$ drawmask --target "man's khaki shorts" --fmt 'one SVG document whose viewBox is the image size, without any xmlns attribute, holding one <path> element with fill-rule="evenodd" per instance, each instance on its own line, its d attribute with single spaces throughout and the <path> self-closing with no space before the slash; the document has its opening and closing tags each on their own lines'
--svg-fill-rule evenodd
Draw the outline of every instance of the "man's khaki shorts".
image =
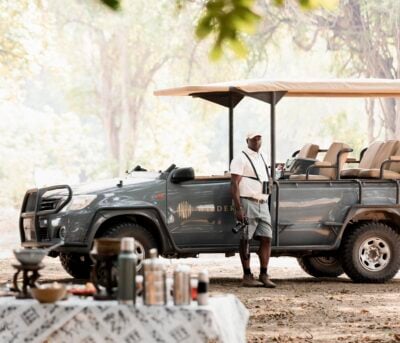
<svg viewBox="0 0 400 343">
<path fill-rule="evenodd" d="M 248 221 L 247 238 L 245 234 L 246 230 L 242 230 L 241 239 L 250 239 L 259 237 L 263 237 L 272 238 L 272 231 L 271 218 L 267 202 L 262 203 L 258 203 L 247 199 L 241 198 L 241 203 L 243 207 L 244 213 Z"/>
</svg>

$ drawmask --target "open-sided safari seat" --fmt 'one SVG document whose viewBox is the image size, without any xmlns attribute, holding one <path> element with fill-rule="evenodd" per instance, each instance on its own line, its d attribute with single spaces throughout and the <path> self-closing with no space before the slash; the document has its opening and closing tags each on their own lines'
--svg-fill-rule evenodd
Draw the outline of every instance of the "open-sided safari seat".
<svg viewBox="0 0 400 343">
<path fill-rule="evenodd" d="M 286 161 L 284 171 L 280 177 L 282 179 L 289 179 L 290 176 L 296 174 L 303 174 L 309 166 L 315 163 L 317 155 L 321 151 L 318 145 L 310 143 L 306 143 L 301 149 L 294 152 L 291 157 Z"/>
<path fill-rule="evenodd" d="M 339 142 L 334 142 L 328 149 L 322 162 L 315 162 L 314 164 L 307 168 L 307 173 L 305 174 L 292 175 L 288 178 L 291 180 L 332 180 L 338 178 L 338 174 L 342 168 L 347 158 L 348 153 L 352 151 L 352 150 L 347 144 Z M 316 170 L 319 170 L 319 174 L 315 175 L 309 173 Z"/>
<path fill-rule="evenodd" d="M 306 144 L 299 150 L 295 152 L 292 156 L 292 157 L 299 158 L 303 158 L 316 159 L 316 157 L 319 151 L 319 146 L 315 144 L 309 143 L 307 144 Z"/>
<path fill-rule="evenodd" d="M 384 144 L 382 141 L 377 141 L 373 143 L 364 151 L 364 153 L 360 158 L 359 164 L 359 168 L 353 168 L 345 169 L 340 172 L 340 177 L 343 178 L 357 178 L 362 170 L 375 168 L 373 163 L 376 158 L 377 154 Z"/>
<path fill-rule="evenodd" d="M 360 171 L 358 177 L 361 178 L 375 179 L 379 178 L 388 179 L 400 179 L 400 141 L 391 140 L 386 142 L 382 146 L 378 151 L 370 169 L 365 169 Z"/>
</svg>

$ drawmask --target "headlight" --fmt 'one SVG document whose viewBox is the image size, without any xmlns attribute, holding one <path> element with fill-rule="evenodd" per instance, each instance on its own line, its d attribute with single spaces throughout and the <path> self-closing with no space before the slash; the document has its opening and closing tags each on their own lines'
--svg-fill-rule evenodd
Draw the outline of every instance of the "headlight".
<svg viewBox="0 0 400 343">
<path fill-rule="evenodd" d="M 97 196 L 95 195 L 74 195 L 71 200 L 60 212 L 72 211 L 79 210 L 83 209 L 92 203 L 93 201 Z"/>
</svg>

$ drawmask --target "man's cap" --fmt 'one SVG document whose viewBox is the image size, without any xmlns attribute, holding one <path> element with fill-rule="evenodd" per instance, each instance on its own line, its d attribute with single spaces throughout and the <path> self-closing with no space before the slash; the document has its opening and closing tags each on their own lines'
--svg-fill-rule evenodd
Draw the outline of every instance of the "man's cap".
<svg viewBox="0 0 400 343">
<path fill-rule="evenodd" d="M 246 136 L 246 139 L 251 139 L 257 136 L 261 136 L 262 138 L 262 133 L 259 131 L 251 131 L 253 132 L 248 132 Z"/>
</svg>

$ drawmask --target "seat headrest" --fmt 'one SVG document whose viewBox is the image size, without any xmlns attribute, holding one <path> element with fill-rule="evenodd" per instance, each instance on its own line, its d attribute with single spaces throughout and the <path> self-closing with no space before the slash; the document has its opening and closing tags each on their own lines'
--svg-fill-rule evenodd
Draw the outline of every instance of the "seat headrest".
<svg viewBox="0 0 400 343">
<path fill-rule="evenodd" d="M 309 143 L 308 143 L 301 148 L 297 156 L 299 158 L 308 158 L 315 159 L 319 151 L 319 146 L 315 144 Z"/>
</svg>

